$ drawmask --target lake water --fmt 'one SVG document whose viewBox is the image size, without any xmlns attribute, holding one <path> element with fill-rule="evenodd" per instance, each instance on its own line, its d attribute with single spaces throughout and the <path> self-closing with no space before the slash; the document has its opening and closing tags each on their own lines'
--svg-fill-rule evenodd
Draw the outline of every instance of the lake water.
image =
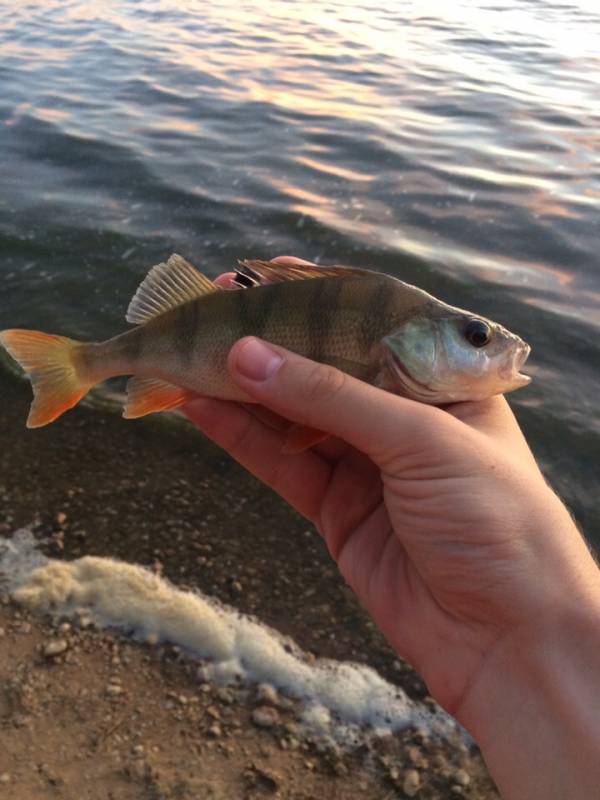
<svg viewBox="0 0 600 800">
<path fill-rule="evenodd" d="M 0 18 L 0 328 L 22 326 L 96 339 L 121 331 L 129 298 L 149 267 L 177 250 L 214 276 L 240 258 L 293 254 L 318 261 L 376 267 L 416 284 L 450 302 L 491 316 L 522 335 L 533 346 L 529 370 L 535 382 L 510 398 L 547 473 L 593 541 L 600 545 L 600 12 L 596 1 L 492 0 L 454 3 L 309 0 L 87 2 L 42 0 L 2 5 Z"/>
</svg>

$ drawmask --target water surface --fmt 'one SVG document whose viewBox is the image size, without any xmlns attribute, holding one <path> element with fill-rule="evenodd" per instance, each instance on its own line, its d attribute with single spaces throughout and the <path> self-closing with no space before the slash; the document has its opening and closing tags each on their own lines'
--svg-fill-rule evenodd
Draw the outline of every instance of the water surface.
<svg viewBox="0 0 600 800">
<path fill-rule="evenodd" d="M 599 544 L 600 366 L 600 16 L 596 3 L 521 0 L 443 3 L 322 0 L 206 3 L 195 0 L 88 3 L 40 0 L 3 6 L 0 21 L 0 327 L 29 326 L 81 337 L 101 338 L 122 330 L 125 307 L 148 267 L 178 250 L 213 276 L 242 257 L 294 254 L 325 263 L 344 263 L 386 270 L 451 302 L 487 314 L 520 333 L 532 346 L 533 385 L 510 398 L 546 471 L 591 538 Z"/>
</svg>

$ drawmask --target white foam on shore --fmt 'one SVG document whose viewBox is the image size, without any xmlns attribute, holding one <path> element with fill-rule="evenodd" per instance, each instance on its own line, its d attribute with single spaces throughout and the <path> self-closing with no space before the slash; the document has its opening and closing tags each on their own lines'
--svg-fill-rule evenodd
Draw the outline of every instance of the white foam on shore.
<svg viewBox="0 0 600 800">
<path fill-rule="evenodd" d="M 320 659 L 311 662 L 295 643 L 254 619 L 243 615 L 202 594 L 183 591 L 141 567 L 106 558 L 88 556 L 69 562 L 46 559 L 37 551 L 34 538 L 29 531 L 18 531 L 11 540 L 0 539 L 0 582 L 16 601 L 34 611 L 47 612 L 63 617 L 86 615 L 99 627 L 118 628 L 137 639 L 169 642 L 206 661 L 204 671 L 208 679 L 222 684 L 236 682 L 247 684 L 268 683 L 305 704 L 304 723 L 313 733 L 334 738 L 339 743 L 353 744 L 363 740 L 365 728 L 382 736 L 410 726 L 432 733 L 446 734 L 457 730 L 457 724 L 442 711 L 434 712 L 408 698 L 402 690 L 387 682 L 371 668 L 354 663 Z"/>
</svg>

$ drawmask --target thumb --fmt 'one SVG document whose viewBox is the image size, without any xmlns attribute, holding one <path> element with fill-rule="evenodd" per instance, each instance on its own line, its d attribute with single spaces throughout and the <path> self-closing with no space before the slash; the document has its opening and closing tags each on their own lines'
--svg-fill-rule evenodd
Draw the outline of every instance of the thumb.
<svg viewBox="0 0 600 800">
<path fill-rule="evenodd" d="M 402 450 L 421 449 L 430 438 L 435 416 L 443 413 L 438 410 L 392 394 L 372 386 L 332 367 L 309 360 L 284 349 L 253 337 L 247 337 L 237 342 L 230 351 L 228 365 L 232 380 L 256 401 L 294 422 L 324 431 L 346 441 L 381 465 Z"/>
</svg>

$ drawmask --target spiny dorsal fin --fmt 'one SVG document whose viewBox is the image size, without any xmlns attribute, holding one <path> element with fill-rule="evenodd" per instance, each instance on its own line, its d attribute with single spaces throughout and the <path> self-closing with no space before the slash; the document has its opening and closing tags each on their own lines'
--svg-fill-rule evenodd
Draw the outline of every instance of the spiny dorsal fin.
<svg viewBox="0 0 600 800">
<path fill-rule="evenodd" d="M 141 324 L 170 310 L 197 298 L 205 294 L 220 290 L 213 282 L 202 274 L 180 255 L 172 254 L 168 260 L 153 267 L 137 290 L 129 306 L 125 319 L 132 324 Z"/>
<path fill-rule="evenodd" d="M 372 271 L 342 266 L 322 267 L 311 264 L 293 264 L 255 260 L 244 260 L 238 262 L 239 266 L 236 269 L 236 277 L 234 281 L 237 285 L 245 288 L 272 283 L 330 277 L 367 276 L 374 276 Z"/>
</svg>

